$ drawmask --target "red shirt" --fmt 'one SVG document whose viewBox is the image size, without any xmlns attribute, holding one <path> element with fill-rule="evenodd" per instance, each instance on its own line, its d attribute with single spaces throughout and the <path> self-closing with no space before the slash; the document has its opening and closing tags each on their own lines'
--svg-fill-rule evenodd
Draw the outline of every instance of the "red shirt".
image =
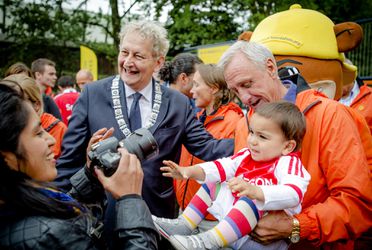
<svg viewBox="0 0 372 250">
<path fill-rule="evenodd" d="M 59 108 L 62 118 L 63 122 L 67 125 L 70 117 L 72 113 L 72 109 L 74 104 L 79 96 L 79 92 L 78 92 L 74 89 L 70 88 L 63 91 L 63 93 L 59 94 L 54 98 L 55 102 Z"/>
</svg>

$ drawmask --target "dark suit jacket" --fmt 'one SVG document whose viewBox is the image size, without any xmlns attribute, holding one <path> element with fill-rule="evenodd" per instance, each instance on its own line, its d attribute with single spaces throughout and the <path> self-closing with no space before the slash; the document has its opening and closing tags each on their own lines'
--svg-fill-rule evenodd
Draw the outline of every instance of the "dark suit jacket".
<svg viewBox="0 0 372 250">
<path fill-rule="evenodd" d="M 185 145 L 189 152 L 204 160 L 212 160 L 233 154 L 233 140 L 216 140 L 205 130 L 203 126 L 195 117 L 191 109 L 188 98 L 182 94 L 166 87 L 162 86 L 162 102 L 156 123 L 149 129 L 155 137 L 159 146 L 159 152 L 157 156 L 143 162 L 142 165 L 144 173 L 143 196 L 151 211 L 156 216 L 172 218 L 175 214 L 175 196 L 173 190 L 173 180 L 163 176 L 159 168 L 163 165 L 162 160 L 168 160 L 179 161 L 181 145 Z M 103 127 L 115 129 L 114 136 L 120 140 L 125 138 L 119 127 L 115 118 L 111 95 L 111 83 L 113 76 L 93 83 L 86 85 L 75 105 L 62 145 L 62 154 L 57 162 L 58 176 L 56 184 L 66 190 L 70 187 L 69 178 L 86 164 L 86 148 L 92 134 Z M 123 83 L 120 79 L 120 86 L 122 110 L 126 123 L 129 124 L 126 107 Z"/>
<path fill-rule="evenodd" d="M 55 117 L 60 120 L 62 120 L 62 117 L 59 109 L 53 98 L 47 95 L 43 94 L 42 96 L 44 112 L 51 114 Z"/>
</svg>

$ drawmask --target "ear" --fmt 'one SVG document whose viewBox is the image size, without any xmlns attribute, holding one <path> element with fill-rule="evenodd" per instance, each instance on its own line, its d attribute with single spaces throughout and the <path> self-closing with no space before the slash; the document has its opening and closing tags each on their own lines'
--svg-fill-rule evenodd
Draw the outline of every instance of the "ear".
<svg viewBox="0 0 372 250">
<path fill-rule="evenodd" d="M 39 112 L 42 107 L 41 103 L 37 101 L 38 102 L 32 103 L 32 104 L 37 114 L 39 114 Z"/>
<path fill-rule="evenodd" d="M 336 36 L 338 48 L 339 52 L 347 52 L 352 50 L 359 46 L 363 38 L 363 31 L 362 27 L 358 24 L 354 22 L 343 22 L 345 23 L 336 24 L 334 27 L 334 31 Z"/>
<path fill-rule="evenodd" d="M 18 171 L 18 162 L 17 158 L 15 154 L 11 152 L 0 152 L 1 155 L 3 156 L 4 160 L 9 167 L 13 170 L 14 170 Z"/>
<path fill-rule="evenodd" d="M 310 86 L 311 88 L 323 93 L 330 99 L 334 99 L 336 92 L 336 84 L 334 81 L 330 80 L 322 80 L 310 84 Z"/>
<path fill-rule="evenodd" d="M 35 74 L 35 79 L 39 79 L 40 78 L 42 74 L 39 72 L 35 72 L 34 76 Z"/>
<path fill-rule="evenodd" d="M 188 83 L 190 82 L 189 79 L 189 78 L 186 73 L 180 73 L 177 77 L 175 81 L 176 84 L 180 86 L 178 87 L 184 88 L 182 87 L 187 87 Z"/>
<path fill-rule="evenodd" d="M 278 77 L 276 64 L 273 60 L 269 58 L 268 60 L 267 58 L 266 65 L 267 69 L 270 76 L 271 77 L 274 79 Z"/>
<path fill-rule="evenodd" d="M 249 41 L 250 41 L 251 37 L 253 33 L 252 31 L 245 31 L 238 36 L 238 40 Z"/>
<path fill-rule="evenodd" d="M 282 155 L 287 155 L 292 152 L 293 152 L 293 151 L 296 147 L 297 144 L 295 140 L 288 140 L 287 142 L 286 140 L 285 146 L 282 151 Z"/>
<path fill-rule="evenodd" d="M 154 71 L 159 71 L 162 67 L 165 61 L 165 60 L 164 56 L 159 56 L 156 60 L 156 65 Z"/>
<path fill-rule="evenodd" d="M 190 81 L 189 82 L 189 78 L 186 73 L 181 73 L 179 76 L 182 84 L 183 86 L 187 86 Z"/>
<path fill-rule="evenodd" d="M 211 87 L 211 91 L 214 96 L 219 90 L 219 89 L 215 87 Z"/>
</svg>

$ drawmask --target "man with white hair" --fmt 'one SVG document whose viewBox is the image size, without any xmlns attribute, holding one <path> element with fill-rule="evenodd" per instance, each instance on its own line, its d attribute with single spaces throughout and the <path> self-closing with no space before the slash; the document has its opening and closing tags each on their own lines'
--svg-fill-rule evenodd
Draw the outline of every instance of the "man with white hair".
<svg viewBox="0 0 372 250">
<path fill-rule="evenodd" d="M 224 70 L 224 75 L 229 88 L 237 94 L 243 103 L 251 109 L 250 114 L 257 107 L 264 103 L 276 101 L 282 99 L 295 103 L 305 115 L 307 123 L 307 130 L 303 141 L 301 159 L 305 167 L 311 175 L 311 180 L 302 203 L 303 209 L 301 213 L 292 217 L 287 215 L 283 212 L 272 212 L 262 218 L 251 235 L 257 241 L 264 244 L 280 239 L 287 238 L 294 244 L 290 247 L 296 248 L 296 243 L 300 241 L 299 247 L 312 247 L 320 245 L 326 249 L 350 249 L 355 238 L 368 229 L 372 222 L 371 216 L 366 216 L 372 212 L 371 204 L 372 198 L 370 173 L 363 147 L 356 127 L 352 118 L 344 106 L 333 100 L 327 99 L 323 94 L 311 89 L 300 75 L 295 75 L 290 78 L 296 82 L 288 80 L 281 81 L 278 76 L 278 69 L 272 53 L 262 45 L 252 42 L 238 41 L 228 49 L 220 60 L 219 64 Z M 245 146 L 245 139 L 248 133 L 249 116 L 237 126 L 235 141 L 235 151 Z"/>
</svg>

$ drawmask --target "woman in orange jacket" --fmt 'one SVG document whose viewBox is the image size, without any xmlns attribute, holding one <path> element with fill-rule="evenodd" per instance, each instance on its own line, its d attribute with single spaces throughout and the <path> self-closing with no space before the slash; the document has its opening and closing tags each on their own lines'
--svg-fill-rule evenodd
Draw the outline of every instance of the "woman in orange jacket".
<svg viewBox="0 0 372 250">
<path fill-rule="evenodd" d="M 197 118 L 201 121 L 208 132 L 217 139 L 229 138 L 233 138 L 236 125 L 239 120 L 243 117 L 243 113 L 240 107 L 232 101 L 234 96 L 227 87 L 222 71 L 214 65 L 210 64 L 201 64 L 196 66 L 196 71 L 193 80 L 193 85 L 191 91 L 192 95 L 195 100 L 196 107 L 203 109 L 197 113 Z M 178 203 L 182 210 L 186 207 L 200 186 L 195 180 L 175 180 L 175 190 Z M 191 166 L 203 162 L 203 161 L 190 154 L 184 146 L 183 146 L 180 161 L 180 166 Z M 216 220 L 209 214 L 205 219 L 212 220 Z"/>
<path fill-rule="evenodd" d="M 61 145 L 64 134 L 67 129 L 66 125 L 52 115 L 47 113 L 43 113 L 43 105 L 41 92 L 34 79 L 22 73 L 18 74 L 11 75 L 5 78 L 1 82 L 2 84 L 6 84 L 18 90 L 23 92 L 32 104 L 35 110 L 40 117 L 41 124 L 44 129 L 55 138 L 56 142 L 53 148 L 55 159 L 59 157 L 61 153 Z"/>
</svg>

